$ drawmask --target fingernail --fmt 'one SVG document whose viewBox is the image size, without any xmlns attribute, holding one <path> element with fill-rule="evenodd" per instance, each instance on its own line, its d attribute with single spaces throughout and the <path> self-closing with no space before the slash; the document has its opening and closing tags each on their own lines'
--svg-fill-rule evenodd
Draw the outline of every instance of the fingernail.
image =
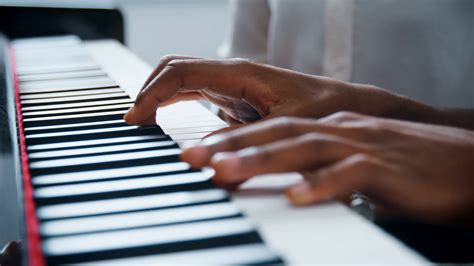
<svg viewBox="0 0 474 266">
<path fill-rule="evenodd" d="M 188 162 L 191 166 L 196 168 L 204 166 L 208 164 L 209 164 L 211 153 L 208 147 L 204 145 L 197 145 L 183 150 L 181 154 L 181 159 L 184 161 Z"/>
<path fill-rule="evenodd" d="M 288 198 L 292 204 L 299 205 L 305 205 L 312 202 L 314 199 L 314 197 L 309 184 L 303 183 L 288 189 L 286 193 Z"/>
</svg>

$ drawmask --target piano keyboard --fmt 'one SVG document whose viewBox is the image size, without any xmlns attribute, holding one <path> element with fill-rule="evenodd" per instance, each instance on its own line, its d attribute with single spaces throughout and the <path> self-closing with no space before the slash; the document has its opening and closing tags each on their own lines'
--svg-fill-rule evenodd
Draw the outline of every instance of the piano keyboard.
<svg viewBox="0 0 474 266">
<path fill-rule="evenodd" d="M 157 116 L 162 127 L 140 127 L 128 125 L 121 118 L 133 103 L 132 99 L 90 56 L 79 39 L 69 36 L 18 40 L 12 45 L 16 60 L 16 74 L 24 137 L 36 216 L 38 221 L 41 252 L 46 264 L 141 264 L 145 263 L 234 264 L 266 264 L 281 263 L 280 258 L 267 248 L 252 224 L 229 199 L 227 193 L 213 185 L 207 174 L 179 160 L 180 149 L 178 143 L 197 140 L 224 125 L 219 119 L 195 118 L 201 112 L 208 112 L 203 108 L 187 104 L 187 111 L 174 115 L 180 105 L 159 111 Z M 193 117 L 190 122 L 182 123 L 179 119 Z"/>
</svg>

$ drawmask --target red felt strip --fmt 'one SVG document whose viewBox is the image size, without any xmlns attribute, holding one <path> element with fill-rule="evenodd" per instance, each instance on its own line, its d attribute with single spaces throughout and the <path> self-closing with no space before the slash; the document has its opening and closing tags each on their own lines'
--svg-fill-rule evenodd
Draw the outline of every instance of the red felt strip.
<svg viewBox="0 0 474 266">
<path fill-rule="evenodd" d="M 25 217 L 26 223 L 27 245 L 28 264 L 31 266 L 43 266 L 44 262 L 39 233 L 39 225 L 36 213 L 35 203 L 33 197 L 33 189 L 31 181 L 31 177 L 29 167 L 23 125 L 20 100 L 19 85 L 16 70 L 16 65 L 14 52 L 12 48 L 9 51 L 9 57 L 13 74 L 16 109 L 18 121 L 20 145 L 21 160 L 23 181 L 23 186 Z"/>
</svg>

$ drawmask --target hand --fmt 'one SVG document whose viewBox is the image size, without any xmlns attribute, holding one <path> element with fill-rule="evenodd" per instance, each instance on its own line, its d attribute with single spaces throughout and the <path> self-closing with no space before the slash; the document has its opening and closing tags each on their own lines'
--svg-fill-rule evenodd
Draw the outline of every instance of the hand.
<svg viewBox="0 0 474 266">
<path fill-rule="evenodd" d="M 280 68 L 250 62 L 242 59 L 220 60 L 209 60 L 179 56 L 167 56 L 162 59 L 160 63 L 147 80 L 137 98 L 135 104 L 124 117 L 127 123 L 136 124 L 155 124 L 155 111 L 158 106 L 162 107 L 176 102 L 189 100 L 206 99 L 217 105 L 233 119 L 244 123 L 264 118 L 279 116 L 294 116 L 319 118 L 341 110 L 348 110 L 372 115 L 389 117 L 396 116 L 416 105 L 407 99 L 384 90 L 372 86 L 348 83 L 318 76 L 308 75 Z"/>
<path fill-rule="evenodd" d="M 0 265 L 3 266 L 17 266 L 21 265 L 21 257 L 20 246 L 19 242 L 12 241 L 7 243 L 1 251 L 0 254 Z"/>
<path fill-rule="evenodd" d="M 344 112 L 335 114 L 318 120 L 291 118 L 279 118 L 249 125 L 226 133 L 215 135 L 204 140 L 202 144 L 183 151 L 182 158 L 194 167 L 211 166 L 217 171 L 214 177 L 215 182 L 224 186 L 235 186 L 258 174 L 299 171 L 306 181 L 287 190 L 287 196 L 293 204 L 300 205 L 322 202 L 343 195 L 347 195 L 356 190 L 367 194 L 377 204 L 392 212 L 431 222 L 462 221 L 473 219 L 474 207 L 474 132 L 460 129 L 369 117 L 368 116 Z"/>
</svg>

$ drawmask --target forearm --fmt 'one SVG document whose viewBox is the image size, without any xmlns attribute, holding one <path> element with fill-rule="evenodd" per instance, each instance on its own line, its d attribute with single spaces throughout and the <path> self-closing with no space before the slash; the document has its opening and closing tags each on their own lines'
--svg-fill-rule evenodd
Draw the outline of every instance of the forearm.
<svg viewBox="0 0 474 266">
<path fill-rule="evenodd" d="M 354 88 L 359 91 L 357 99 L 359 108 L 363 110 L 363 113 L 376 116 L 410 121 L 433 124 L 443 125 L 469 129 L 474 129 L 474 109 L 467 109 L 445 108 L 436 107 L 425 104 L 404 96 L 398 95 L 386 90 L 366 85 L 355 84 Z"/>
<path fill-rule="evenodd" d="M 447 108 L 443 108 L 426 105 L 407 98 L 403 100 L 405 102 L 400 109 L 398 114 L 393 113 L 394 118 L 398 118 L 418 122 L 450 126 L 468 129 L 474 129 L 474 109 Z"/>
</svg>

